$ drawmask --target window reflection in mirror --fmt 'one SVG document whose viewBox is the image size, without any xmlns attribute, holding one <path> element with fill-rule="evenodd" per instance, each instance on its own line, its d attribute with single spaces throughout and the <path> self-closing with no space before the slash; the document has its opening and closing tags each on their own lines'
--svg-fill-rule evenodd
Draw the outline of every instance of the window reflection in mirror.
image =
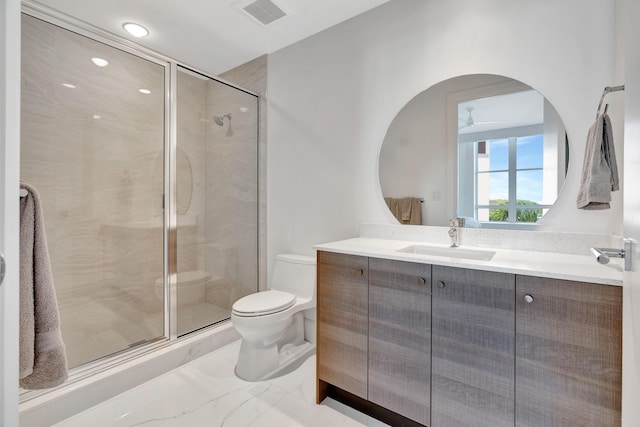
<svg viewBox="0 0 640 427">
<path fill-rule="evenodd" d="M 476 99 L 458 103 L 458 212 L 460 216 L 474 218 L 480 222 L 535 223 L 546 213 L 556 199 L 559 185 L 558 172 L 562 173 L 557 154 L 558 146 L 562 147 L 557 134 L 548 128 L 557 129 L 558 118 L 553 109 L 537 91 L 523 90 L 506 94 Z M 547 131 L 545 133 L 545 108 L 553 110 L 546 113 Z"/>
<path fill-rule="evenodd" d="M 391 123 L 381 149 L 379 164 L 380 183 L 384 199 L 412 197 L 423 199 L 421 207 L 422 224 L 446 226 L 449 218 L 456 216 L 468 218 L 467 224 L 485 227 L 523 228 L 538 222 L 553 205 L 564 181 L 568 156 L 566 135 L 563 123 L 555 110 L 543 96 L 525 84 L 502 76 L 488 75 L 468 75 L 447 80 L 435 85 L 413 98 L 398 114 Z"/>
</svg>

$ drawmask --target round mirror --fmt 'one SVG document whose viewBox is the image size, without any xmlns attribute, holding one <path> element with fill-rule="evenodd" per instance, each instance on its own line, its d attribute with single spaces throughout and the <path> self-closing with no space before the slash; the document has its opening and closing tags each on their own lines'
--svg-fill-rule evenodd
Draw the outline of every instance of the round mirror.
<svg viewBox="0 0 640 427">
<path fill-rule="evenodd" d="M 418 94 L 396 115 L 387 132 L 380 152 L 379 175 L 382 193 L 389 210 L 401 224 L 448 226 L 449 218 L 462 217 L 466 227 L 491 227 L 524 228 L 535 224 L 553 205 L 565 179 L 568 162 L 568 143 L 564 126 L 557 112 L 545 98 L 526 84 L 503 76 L 479 74 L 457 77 L 441 82 Z"/>
</svg>

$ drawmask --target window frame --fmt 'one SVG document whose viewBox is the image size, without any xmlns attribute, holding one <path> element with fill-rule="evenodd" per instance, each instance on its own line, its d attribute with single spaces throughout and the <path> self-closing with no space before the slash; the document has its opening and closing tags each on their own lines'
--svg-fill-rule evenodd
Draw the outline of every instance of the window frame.
<svg viewBox="0 0 640 427">
<path fill-rule="evenodd" d="M 473 170 L 465 173 L 473 175 L 473 196 L 473 211 L 474 217 L 484 224 L 498 225 L 502 224 L 517 225 L 535 224 L 536 222 L 517 221 L 517 210 L 548 210 L 553 205 L 545 204 L 517 205 L 517 172 L 537 170 L 544 171 L 544 165 L 539 167 L 517 168 L 517 142 L 519 138 L 538 136 L 544 137 L 544 123 L 536 125 L 499 129 L 462 135 L 459 141 L 459 152 L 463 152 L 461 144 L 473 142 Z M 507 205 L 483 204 L 478 204 L 478 182 L 479 175 L 488 175 L 492 173 L 504 173 L 508 173 L 508 192 Z M 483 141 L 499 140 L 505 138 L 508 142 L 508 169 L 479 171 L 478 162 L 478 144 Z M 493 221 L 479 220 L 479 213 L 480 209 L 507 209 L 507 221 Z M 462 186 L 458 189 L 459 199 L 470 200 L 469 189 Z"/>
<path fill-rule="evenodd" d="M 475 141 L 476 154 L 475 158 L 476 162 L 475 174 L 475 178 L 476 185 L 474 191 L 475 218 L 479 218 L 479 209 L 505 209 L 505 205 L 485 204 L 479 204 L 477 201 L 478 187 L 477 189 L 478 176 L 481 174 L 501 173 L 508 172 L 508 197 L 506 206 L 508 217 L 508 221 L 482 221 L 480 222 L 519 224 L 526 223 L 529 221 L 517 221 L 517 210 L 527 210 L 548 209 L 553 205 L 543 204 L 517 205 L 517 178 L 518 172 L 529 171 L 544 171 L 544 166 L 537 167 L 517 168 L 517 142 L 519 138 L 535 136 L 545 136 L 541 133 L 537 133 L 532 135 L 524 135 L 509 137 L 500 139 L 507 139 L 508 143 L 508 169 L 480 171 L 478 165 L 477 144 L 483 141 Z"/>
</svg>

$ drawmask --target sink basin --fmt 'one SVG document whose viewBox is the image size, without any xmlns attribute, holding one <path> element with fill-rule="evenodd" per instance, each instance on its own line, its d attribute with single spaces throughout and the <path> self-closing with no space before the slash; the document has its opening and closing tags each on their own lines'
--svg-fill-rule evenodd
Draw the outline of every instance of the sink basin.
<svg viewBox="0 0 640 427">
<path fill-rule="evenodd" d="M 446 257 L 477 260 L 482 260 L 487 261 L 492 259 L 495 254 L 495 251 L 468 249 L 464 249 L 457 247 L 445 247 L 425 245 L 413 245 L 397 250 L 399 252 Z"/>
</svg>

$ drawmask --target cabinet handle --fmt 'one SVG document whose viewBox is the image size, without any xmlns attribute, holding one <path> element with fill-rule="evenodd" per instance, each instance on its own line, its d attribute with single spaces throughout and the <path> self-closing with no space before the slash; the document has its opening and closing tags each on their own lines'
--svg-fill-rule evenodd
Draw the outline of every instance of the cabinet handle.
<svg viewBox="0 0 640 427">
<path fill-rule="evenodd" d="M 358 274 L 359 276 L 363 276 L 364 274 L 364 270 L 362 269 L 358 269 L 357 275 Z"/>
<path fill-rule="evenodd" d="M 418 283 L 421 285 L 425 285 L 426 283 L 426 279 L 422 277 L 421 277 L 418 279 Z"/>
<path fill-rule="evenodd" d="M 445 288 L 445 283 L 442 281 L 438 281 L 438 285 L 437 283 L 438 288 L 442 289 Z"/>
<path fill-rule="evenodd" d="M 525 303 L 530 304 L 534 302 L 534 299 L 532 295 L 528 294 L 527 294 L 523 297 Z"/>
</svg>

